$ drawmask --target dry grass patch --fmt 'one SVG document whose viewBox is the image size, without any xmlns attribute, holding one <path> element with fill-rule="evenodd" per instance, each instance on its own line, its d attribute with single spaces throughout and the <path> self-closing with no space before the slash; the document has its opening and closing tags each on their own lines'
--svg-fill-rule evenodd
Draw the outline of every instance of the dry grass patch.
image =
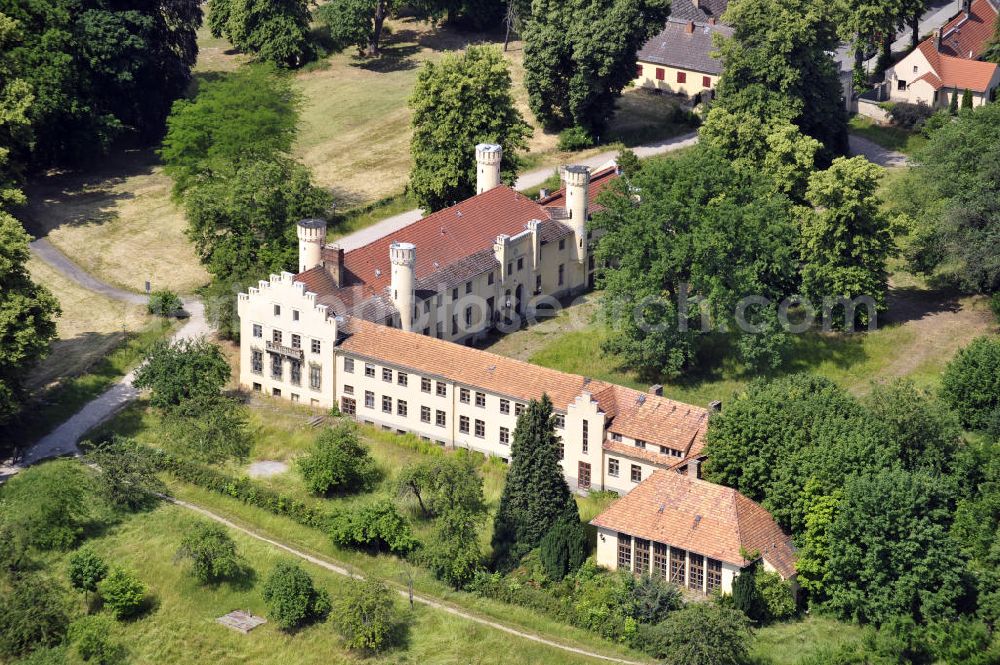
<svg viewBox="0 0 1000 665">
<path fill-rule="evenodd" d="M 156 164 L 151 151 L 125 153 L 111 158 L 102 168 L 83 173 L 52 174 L 39 179 L 29 187 L 27 193 L 29 202 L 22 215 L 28 229 L 35 236 L 44 237 L 90 274 L 110 284 L 134 291 L 142 291 L 146 280 L 151 281 L 153 288 L 167 288 L 187 294 L 210 280 L 185 234 L 186 222 L 182 211 L 170 198 L 171 181 Z"/>
<path fill-rule="evenodd" d="M 50 355 L 39 364 L 31 374 L 28 386 L 33 393 L 68 377 L 80 374 L 122 341 L 125 331 L 134 332 L 146 327 L 151 321 L 143 307 L 115 301 L 79 286 L 42 261 L 32 258 L 27 266 L 34 281 L 45 285 L 57 297 L 63 313 L 56 321 L 58 337 L 53 343 Z"/>
</svg>

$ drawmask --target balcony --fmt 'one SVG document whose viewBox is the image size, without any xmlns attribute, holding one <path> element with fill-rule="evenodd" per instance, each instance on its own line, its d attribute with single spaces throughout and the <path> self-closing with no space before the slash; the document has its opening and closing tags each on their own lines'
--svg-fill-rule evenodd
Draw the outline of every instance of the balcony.
<svg viewBox="0 0 1000 665">
<path fill-rule="evenodd" d="M 267 352 L 296 360 L 302 361 L 304 357 L 304 350 L 285 346 L 269 341 L 267 341 L 265 347 Z"/>
</svg>

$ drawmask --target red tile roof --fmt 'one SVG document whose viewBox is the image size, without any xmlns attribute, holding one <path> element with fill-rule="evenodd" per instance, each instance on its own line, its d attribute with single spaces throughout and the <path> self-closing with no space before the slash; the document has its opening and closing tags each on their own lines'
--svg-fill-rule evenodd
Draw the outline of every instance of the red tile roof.
<svg viewBox="0 0 1000 665">
<path fill-rule="evenodd" d="M 937 45 L 938 38 L 934 36 L 920 43 L 918 48 L 928 61 L 934 71 L 920 76 L 917 81 L 925 80 L 936 90 L 947 88 L 959 90 L 967 88 L 973 91 L 982 93 L 986 91 L 998 68 L 997 64 L 979 61 L 994 34 L 998 13 L 991 0 L 974 0 L 971 4 L 968 15 L 963 11 L 946 24 L 940 31 L 940 46 Z"/>
<path fill-rule="evenodd" d="M 597 197 L 609 183 L 613 182 L 618 176 L 617 170 L 614 166 L 591 174 L 591 178 L 588 193 L 588 204 L 590 211 L 600 210 L 601 206 L 597 202 Z M 565 188 L 563 187 L 551 194 L 547 197 L 539 201 L 540 205 L 550 208 L 558 207 L 562 210 L 565 206 Z"/>
<path fill-rule="evenodd" d="M 610 385 L 602 391 L 594 393 L 594 397 L 599 403 L 603 412 L 614 415 L 607 431 L 635 439 L 639 439 L 657 446 L 666 446 L 681 451 L 685 457 L 694 452 L 701 452 L 708 421 L 707 409 L 675 401 L 668 398 L 618 385 Z M 680 460 L 674 457 L 671 464 Z"/>
<path fill-rule="evenodd" d="M 994 34 L 994 26 L 998 15 L 997 8 L 988 0 L 973 0 L 968 15 L 963 11 L 946 24 L 941 30 L 940 54 L 971 60 L 981 58 Z"/>
<path fill-rule="evenodd" d="M 926 74 L 919 79 L 925 79 L 936 89 L 944 87 L 960 90 L 967 88 L 981 93 L 986 91 L 998 67 L 996 64 L 992 63 L 955 57 L 939 53 L 934 47 L 933 38 L 921 43 L 918 47 L 934 70 L 936 77 L 930 77 Z"/>
<path fill-rule="evenodd" d="M 673 471 L 657 470 L 625 496 L 615 502 L 590 523 L 596 526 L 681 548 L 738 566 L 747 565 L 742 552 L 756 551 L 785 578 L 795 575 L 795 552 L 790 538 L 784 533 L 765 509 L 733 489 Z"/>
</svg>

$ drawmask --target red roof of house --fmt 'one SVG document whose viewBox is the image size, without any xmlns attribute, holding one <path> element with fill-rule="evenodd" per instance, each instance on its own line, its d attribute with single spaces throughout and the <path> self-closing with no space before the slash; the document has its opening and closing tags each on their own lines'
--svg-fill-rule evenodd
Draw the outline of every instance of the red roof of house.
<svg viewBox="0 0 1000 665">
<path fill-rule="evenodd" d="M 615 502 L 590 522 L 595 526 L 684 549 L 741 567 L 748 563 L 741 553 L 756 551 L 786 579 L 795 574 L 795 551 L 790 539 L 763 507 L 733 489 L 670 470 L 657 470 L 625 496 Z"/>
<path fill-rule="evenodd" d="M 997 64 L 946 55 L 937 51 L 934 47 L 933 38 L 921 43 L 918 47 L 933 68 L 937 76 L 925 74 L 916 80 L 927 80 L 936 90 L 943 87 L 961 90 L 967 88 L 976 92 L 985 92 L 998 68 Z"/>
<path fill-rule="evenodd" d="M 995 31 L 994 26 L 998 15 L 997 8 L 988 0 L 974 0 L 970 6 L 968 14 L 963 11 L 946 24 L 941 30 L 940 52 L 944 55 L 973 60 L 981 58 Z"/>
<path fill-rule="evenodd" d="M 921 75 L 916 81 L 926 80 L 934 89 L 949 88 L 960 90 L 967 88 L 977 92 L 986 92 L 997 70 L 996 64 L 978 60 L 982 55 L 994 34 L 998 13 L 991 0 L 973 0 L 967 12 L 963 11 L 946 24 L 940 31 L 940 40 L 935 36 L 921 42 L 918 48 L 928 61 L 934 72 Z"/>
</svg>

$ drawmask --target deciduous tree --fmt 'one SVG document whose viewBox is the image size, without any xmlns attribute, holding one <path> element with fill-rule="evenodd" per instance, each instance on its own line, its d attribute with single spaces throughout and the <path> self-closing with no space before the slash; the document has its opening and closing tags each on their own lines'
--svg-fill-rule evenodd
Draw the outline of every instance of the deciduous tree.
<svg viewBox="0 0 1000 665">
<path fill-rule="evenodd" d="M 313 449 L 305 456 L 298 459 L 297 464 L 309 490 L 315 494 L 324 495 L 335 493 L 345 494 L 370 488 L 378 477 L 378 470 L 366 446 L 361 442 L 354 426 L 345 422 L 333 428 L 325 430 L 317 437 Z"/>
<path fill-rule="evenodd" d="M 218 524 L 200 521 L 190 526 L 182 540 L 177 553 L 178 558 L 190 561 L 192 574 L 200 584 L 211 584 L 227 579 L 232 579 L 240 575 L 244 568 L 243 560 L 237 552 L 235 543 L 225 528 Z"/>
<path fill-rule="evenodd" d="M 980 337 L 964 348 L 960 350 L 946 368 L 942 381 L 941 392 L 944 399 L 955 411 L 965 426 L 974 429 L 986 429 L 991 423 L 1000 409 L 1000 340 L 993 337 Z"/>
<path fill-rule="evenodd" d="M 312 579 L 297 563 L 290 561 L 279 561 L 265 583 L 262 592 L 263 598 L 268 609 L 268 617 L 285 630 L 290 630 L 311 621 L 325 616 L 330 610 L 330 599 L 326 591 L 315 588 Z"/>
<path fill-rule="evenodd" d="M 445 56 L 439 63 L 427 62 L 420 73 L 409 103 L 413 112 L 411 150 L 414 164 L 408 186 L 424 209 L 436 210 L 476 194 L 477 165 L 473 147 L 479 143 L 496 143 L 502 146 L 501 181 L 513 185 L 520 162 L 517 152 L 524 149 L 531 130 L 515 107 L 509 67 L 499 50 L 492 46 L 471 47 L 462 55 Z"/>
<path fill-rule="evenodd" d="M 671 614 L 651 632 L 647 632 L 647 652 L 666 665 L 714 665 L 744 663 L 748 660 L 753 634 L 746 616 L 737 610 L 708 602 L 694 602 Z"/>
<path fill-rule="evenodd" d="M 335 606 L 332 619 L 338 631 L 349 648 L 373 653 L 377 653 L 392 645 L 399 628 L 401 621 L 393 599 L 394 593 L 382 581 L 372 580 L 351 580 Z"/>
<path fill-rule="evenodd" d="M 69 609 L 64 590 L 38 574 L 15 578 L 11 584 L 0 591 L 0 654 L 12 658 L 26 654 L 32 650 L 56 645 L 62 642 L 69 624 Z"/>
<path fill-rule="evenodd" d="M 158 470 L 149 450 L 132 439 L 116 436 L 109 441 L 97 445 L 87 452 L 87 460 L 98 468 L 97 479 L 97 489 L 112 506 L 131 510 L 136 510 L 147 507 L 159 500 L 159 495 L 166 494 L 166 486 L 156 475 Z"/>
<path fill-rule="evenodd" d="M 91 513 L 89 505 L 92 480 L 88 470 L 76 460 L 61 459 L 30 467 L 9 480 L 0 490 L 0 500 L 4 504 L 3 522 L 16 528 L 25 539 L 26 543 L 40 550 L 69 549 L 77 542 Z"/>
<path fill-rule="evenodd" d="M 312 55 L 308 40 L 309 22 L 309 11 L 305 0 L 211 0 L 209 7 L 209 26 L 214 37 L 225 36 L 236 48 L 253 55 L 260 61 L 271 63 L 279 67 L 299 67 Z"/>
<path fill-rule="evenodd" d="M 469 457 L 456 455 L 438 456 L 404 468 L 397 479 L 397 485 L 400 496 L 411 496 L 416 497 L 424 516 L 437 516 L 458 509 L 467 510 L 474 514 L 480 514 L 486 511 L 482 478 L 478 473 L 473 462 Z"/>
<path fill-rule="evenodd" d="M 176 409 L 193 398 L 217 397 L 230 376 L 230 367 L 219 347 L 203 338 L 193 340 L 186 339 L 159 342 L 150 350 L 144 362 L 136 371 L 133 385 L 137 388 L 151 390 L 150 404 L 165 410 Z"/>
<path fill-rule="evenodd" d="M 108 575 L 99 583 L 98 588 L 105 605 L 116 619 L 127 619 L 136 615 L 143 609 L 148 591 L 146 584 L 140 580 L 134 572 L 119 566 L 112 569 Z"/>
<path fill-rule="evenodd" d="M 316 12 L 317 18 L 329 28 L 333 41 L 341 48 L 352 45 L 357 47 L 359 53 L 372 57 L 379 55 L 385 20 L 395 13 L 400 4 L 399 0 L 333 0 L 320 6 Z"/>
</svg>

